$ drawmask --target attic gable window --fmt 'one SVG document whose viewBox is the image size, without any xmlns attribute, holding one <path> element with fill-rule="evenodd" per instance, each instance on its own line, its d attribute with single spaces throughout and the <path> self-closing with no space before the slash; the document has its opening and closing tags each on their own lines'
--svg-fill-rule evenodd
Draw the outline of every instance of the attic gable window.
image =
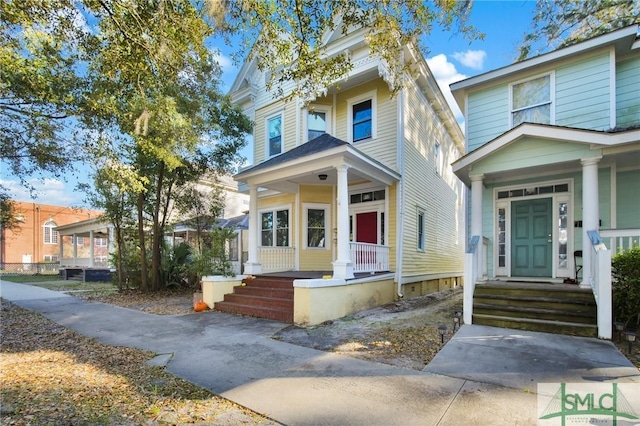
<svg viewBox="0 0 640 426">
<path fill-rule="evenodd" d="M 549 74 L 517 83 L 511 85 L 511 114 L 512 128 L 524 122 L 543 124 L 552 124 L 552 109 L 553 105 L 552 98 L 552 89 L 553 81 L 552 74 Z"/>
<path fill-rule="evenodd" d="M 267 147 L 268 157 L 272 157 L 282 153 L 282 125 L 283 119 L 280 113 L 279 115 L 272 117 L 267 120 L 267 135 L 268 145 Z"/>
</svg>

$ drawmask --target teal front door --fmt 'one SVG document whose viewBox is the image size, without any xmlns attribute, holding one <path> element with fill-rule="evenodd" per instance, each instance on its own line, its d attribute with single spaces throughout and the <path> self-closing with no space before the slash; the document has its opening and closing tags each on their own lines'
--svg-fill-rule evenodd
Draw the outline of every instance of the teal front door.
<svg viewBox="0 0 640 426">
<path fill-rule="evenodd" d="M 512 233 L 511 250 L 511 275 L 517 277 L 552 277 L 552 198 L 530 200 L 512 202 L 511 229 Z"/>
</svg>

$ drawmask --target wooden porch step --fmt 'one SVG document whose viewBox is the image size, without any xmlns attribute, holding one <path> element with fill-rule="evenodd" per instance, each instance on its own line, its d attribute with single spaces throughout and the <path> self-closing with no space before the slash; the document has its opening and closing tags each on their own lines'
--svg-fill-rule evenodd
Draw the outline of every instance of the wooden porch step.
<svg viewBox="0 0 640 426">
<path fill-rule="evenodd" d="M 224 301 L 227 302 L 244 305 L 257 306 L 269 308 L 289 310 L 293 310 L 293 298 L 278 298 L 248 295 L 244 294 L 233 293 L 225 295 Z"/>
<path fill-rule="evenodd" d="M 242 294 L 254 296 L 258 296 L 270 298 L 278 298 L 289 299 L 293 300 L 294 291 L 293 288 L 272 288 L 266 287 L 244 286 L 234 288 L 234 293 L 238 294 Z"/>
<path fill-rule="evenodd" d="M 255 278 L 243 280 L 243 285 L 234 287 L 234 293 L 226 294 L 223 301 L 214 303 L 214 309 L 224 312 L 293 323 L 294 297 L 293 278 L 289 277 L 257 276 Z"/>
<path fill-rule="evenodd" d="M 527 318 L 518 318 L 502 316 L 477 314 L 473 313 L 473 323 L 478 324 L 497 327 L 543 332 L 558 334 L 562 334 L 586 337 L 597 337 L 597 326 L 590 324 L 582 324 L 569 322 L 542 320 Z"/>
<path fill-rule="evenodd" d="M 575 286 L 519 282 L 483 283 L 476 286 L 473 303 L 473 323 L 508 328 L 592 337 L 597 336 L 597 306 L 592 291 L 588 289 L 582 289 Z"/>
<path fill-rule="evenodd" d="M 518 318 L 535 318 L 545 320 L 559 321 L 573 323 L 592 324 L 597 325 L 597 313 L 592 309 L 577 311 L 568 311 L 556 309 L 546 309 L 529 307 L 515 306 L 502 306 L 497 310 L 494 305 L 490 305 L 479 303 L 474 303 L 474 313 L 486 315 L 491 315 Z"/>
<path fill-rule="evenodd" d="M 235 303 L 224 301 L 215 303 L 215 309 L 224 312 L 274 320 L 289 323 L 293 323 L 293 310 L 278 309 L 256 306 Z"/>
</svg>

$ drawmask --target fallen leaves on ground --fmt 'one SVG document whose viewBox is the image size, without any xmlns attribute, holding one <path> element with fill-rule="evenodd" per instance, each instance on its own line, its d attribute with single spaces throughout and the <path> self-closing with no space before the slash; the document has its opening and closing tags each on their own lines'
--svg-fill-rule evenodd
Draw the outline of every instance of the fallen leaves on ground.
<svg viewBox="0 0 640 426">
<path fill-rule="evenodd" d="M 136 289 L 126 289 L 116 292 L 91 292 L 73 293 L 73 295 L 88 301 L 107 303 L 122 307 L 134 309 L 157 315 L 177 315 L 193 312 L 193 298 L 194 290 L 185 288 L 180 288 L 176 289 L 168 289 L 152 292 L 146 292 Z"/>
<path fill-rule="evenodd" d="M 153 353 L 131 348 L 108 346 L 78 334 L 45 318 L 39 314 L 23 309 L 5 301 L 0 301 L 0 387 L 2 391 L 0 402 L 0 425 L 84 424 L 153 425 L 202 423 L 219 425 L 256 424 L 278 424 L 272 421 L 168 373 L 161 367 L 146 365 L 146 361 L 154 357 Z"/>
</svg>

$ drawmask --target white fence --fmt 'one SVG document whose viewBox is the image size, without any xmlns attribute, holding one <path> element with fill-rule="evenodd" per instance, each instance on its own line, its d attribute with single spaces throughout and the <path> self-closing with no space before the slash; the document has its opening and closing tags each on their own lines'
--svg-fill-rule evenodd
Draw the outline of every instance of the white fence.
<svg viewBox="0 0 640 426">
<path fill-rule="evenodd" d="M 259 253 L 259 261 L 262 265 L 262 271 L 266 273 L 273 272 L 293 271 L 295 267 L 295 247 L 261 247 L 258 249 Z"/>
</svg>

